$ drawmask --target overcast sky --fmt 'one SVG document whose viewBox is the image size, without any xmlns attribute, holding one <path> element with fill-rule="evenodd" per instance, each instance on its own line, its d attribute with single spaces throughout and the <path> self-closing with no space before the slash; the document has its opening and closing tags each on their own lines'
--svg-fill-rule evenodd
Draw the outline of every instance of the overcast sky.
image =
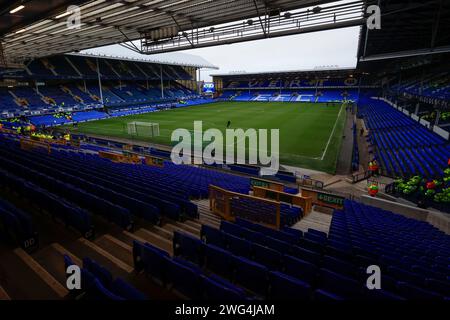
<svg viewBox="0 0 450 320">
<path fill-rule="evenodd" d="M 210 81 L 209 73 L 227 73 L 235 71 L 255 72 L 297 70 L 328 66 L 349 67 L 355 67 L 357 60 L 357 50 L 360 27 L 349 28 L 318 32 L 292 36 L 246 42 L 228 45 L 181 51 L 180 54 L 175 53 L 163 54 L 152 56 L 142 56 L 146 59 L 155 57 L 164 61 L 200 61 L 190 55 L 198 56 L 217 66 L 220 70 L 203 70 L 201 75 L 202 80 Z M 128 57 L 139 57 L 138 54 L 120 46 L 112 46 L 88 50 L 88 52 Z"/>
</svg>

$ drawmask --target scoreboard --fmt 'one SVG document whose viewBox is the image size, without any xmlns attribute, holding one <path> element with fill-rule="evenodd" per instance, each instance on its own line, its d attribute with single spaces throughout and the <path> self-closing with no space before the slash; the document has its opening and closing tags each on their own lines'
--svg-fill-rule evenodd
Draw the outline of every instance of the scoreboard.
<svg viewBox="0 0 450 320">
<path fill-rule="evenodd" d="M 215 84 L 212 82 L 205 82 L 203 85 L 203 93 L 208 94 L 214 94 L 215 92 Z"/>
</svg>

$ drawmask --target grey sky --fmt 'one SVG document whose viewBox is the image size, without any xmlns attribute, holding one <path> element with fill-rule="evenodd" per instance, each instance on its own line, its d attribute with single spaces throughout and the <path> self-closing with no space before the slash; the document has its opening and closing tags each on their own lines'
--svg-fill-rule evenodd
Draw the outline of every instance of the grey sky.
<svg viewBox="0 0 450 320">
<path fill-rule="evenodd" d="M 203 70 L 201 76 L 203 80 L 210 81 L 209 73 L 227 73 L 231 71 L 259 72 L 264 71 L 279 71 L 309 69 L 322 66 L 355 67 L 357 60 L 357 50 L 360 27 L 350 27 L 352 28 L 339 29 L 292 36 L 261 40 L 221 46 L 182 51 L 178 53 L 161 54 L 152 56 L 163 61 L 200 61 L 204 59 L 221 69 L 217 70 Z M 102 53 L 115 56 L 136 57 L 140 55 L 117 45 L 112 46 L 88 50 L 91 53 Z M 192 57 L 192 55 L 199 56 L 199 58 Z M 144 60 L 148 56 L 141 56 Z"/>
</svg>

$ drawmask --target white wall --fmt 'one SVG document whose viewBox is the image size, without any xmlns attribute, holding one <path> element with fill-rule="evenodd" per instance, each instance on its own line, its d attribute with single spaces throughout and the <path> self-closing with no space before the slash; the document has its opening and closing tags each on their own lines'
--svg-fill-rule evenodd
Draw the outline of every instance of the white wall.
<svg viewBox="0 0 450 320">
<path fill-rule="evenodd" d="M 434 126 L 433 129 L 434 132 L 442 137 L 447 140 L 450 138 L 450 133 L 447 131 L 437 126 Z"/>
</svg>

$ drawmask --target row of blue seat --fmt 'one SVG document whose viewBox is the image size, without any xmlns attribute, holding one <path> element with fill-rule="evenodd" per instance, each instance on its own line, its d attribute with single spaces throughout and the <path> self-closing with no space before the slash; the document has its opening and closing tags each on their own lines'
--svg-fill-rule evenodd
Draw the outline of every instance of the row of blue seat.
<svg viewBox="0 0 450 320">
<path fill-rule="evenodd" d="M 114 279 L 111 273 L 107 269 L 88 257 L 83 259 L 83 265 L 81 269 L 81 289 L 72 292 L 73 295 L 86 300 L 149 300 L 146 296 L 120 277 Z M 66 253 L 63 257 L 66 271 L 70 266 L 74 266 L 76 265 L 70 257 Z"/>
<path fill-rule="evenodd" d="M 402 295 L 408 298 L 420 297 L 439 298 L 450 296 L 450 245 L 450 237 L 432 226 L 425 222 L 406 218 L 374 207 L 367 206 L 347 200 L 343 211 L 337 211 L 333 216 L 332 223 L 330 229 L 329 240 L 339 243 L 342 248 L 346 248 L 361 261 L 366 261 L 366 263 L 379 265 L 383 271 L 383 280 L 386 288 L 398 294 L 402 291 Z M 409 289 L 404 291 L 400 290 L 399 283 L 404 287 Z"/>
<path fill-rule="evenodd" d="M 71 227 L 81 232 L 87 239 L 94 235 L 94 228 L 92 222 L 90 213 L 77 205 L 52 193 L 25 179 L 18 177 L 3 169 L 0 169 L 0 184 L 4 187 L 8 188 L 21 195 L 22 198 L 30 200 L 43 211 L 45 211 L 54 217 L 62 221 L 66 226 Z"/>
<path fill-rule="evenodd" d="M 242 300 L 247 298 L 246 293 L 242 290 L 224 279 L 214 276 L 210 277 L 202 272 L 197 266 L 182 259 L 176 258 L 171 258 L 168 253 L 147 243 L 142 243 L 134 240 L 133 247 L 133 256 L 135 269 L 138 271 L 144 270 L 156 282 L 160 284 L 171 288 L 184 297 L 192 299 L 204 298 L 210 300 Z"/>
<path fill-rule="evenodd" d="M 279 289 L 287 291 L 279 298 L 286 299 L 314 299 L 317 292 L 321 292 L 329 299 L 337 300 L 344 299 L 368 299 L 372 298 L 391 299 L 402 299 L 402 298 L 386 291 L 371 291 L 364 287 L 366 274 L 361 271 L 361 278 L 356 278 L 340 271 L 345 270 L 345 264 L 338 259 L 330 256 L 324 256 L 318 265 L 303 260 L 286 254 L 283 255 L 275 250 L 255 243 L 249 243 L 250 247 L 242 250 L 243 246 L 235 246 L 236 236 L 226 236 L 231 245 L 227 250 L 212 244 L 204 243 L 199 240 L 183 234 L 176 234 L 174 238 L 175 254 L 208 271 L 221 276 L 249 290 L 258 297 L 275 298 L 272 274 L 276 273 L 278 277 L 277 281 L 284 283 Z M 253 257 L 249 258 L 246 251 L 253 251 Z"/>
<path fill-rule="evenodd" d="M 9 202 L 0 198 L 0 238 L 5 238 L 5 240 L 11 240 L 15 243 L 20 244 L 20 246 L 26 250 L 31 251 L 39 246 L 39 240 L 37 231 L 35 229 L 31 216 L 27 213 L 19 209 Z"/>
<path fill-rule="evenodd" d="M 112 203 L 109 201 L 91 194 L 83 189 L 56 179 L 38 171 L 29 168 L 16 162 L 7 159 L 0 155 L 0 163 L 2 168 L 6 168 L 14 174 L 35 184 L 40 186 L 46 190 L 62 198 L 78 204 L 89 211 L 103 216 L 109 220 L 114 222 L 126 229 L 130 230 L 133 226 L 133 218 L 128 209 Z M 130 199 L 130 204 L 132 203 Z"/>
<path fill-rule="evenodd" d="M 372 99 L 363 99 L 359 105 L 359 117 L 364 118 L 367 127 L 370 131 L 369 136 L 369 142 L 376 146 L 376 155 L 381 163 L 381 168 L 386 175 L 408 177 L 416 175 L 420 175 L 427 178 L 437 178 L 441 177 L 450 157 L 450 146 L 448 142 L 398 110 L 394 108 L 384 101 Z"/>
<path fill-rule="evenodd" d="M 415 276 L 418 280 L 415 284 L 426 288 L 431 291 L 436 291 L 445 296 L 450 293 L 441 289 L 446 286 L 445 282 L 448 281 L 448 275 L 442 272 L 445 264 L 449 263 L 448 258 L 441 257 L 432 263 L 440 263 L 441 267 L 436 266 L 429 266 L 413 259 L 408 259 L 402 264 L 386 255 L 374 256 L 378 250 L 375 246 L 368 253 L 361 248 L 361 244 L 355 242 L 353 246 L 341 241 L 341 239 L 334 234 L 332 238 L 325 239 L 319 231 L 314 237 L 314 242 L 304 241 L 296 247 L 271 238 L 261 239 L 259 235 L 226 223 L 224 229 L 234 236 L 224 236 L 223 232 L 207 226 L 202 227 L 203 238 L 209 243 L 230 250 L 234 253 L 248 256 L 252 253 L 250 241 L 271 248 L 272 250 L 265 250 L 265 257 L 261 257 L 260 263 L 266 261 L 267 267 L 274 266 L 273 261 L 279 261 L 280 255 L 272 252 L 276 250 L 281 254 L 294 255 L 296 259 L 303 260 L 302 265 L 315 265 L 313 268 L 328 267 L 332 270 L 348 277 L 357 279 L 366 277 L 365 270 L 370 264 L 378 264 L 387 270 L 385 279 L 392 284 L 388 288 L 393 291 L 397 290 L 397 282 L 405 278 L 394 279 L 398 274 L 398 266 L 412 268 L 416 272 L 422 270 L 423 277 Z M 441 243 L 436 254 L 446 254 L 442 250 L 444 245 Z M 306 273 L 301 267 L 297 267 L 298 271 Z M 246 240 L 237 240 L 236 236 L 245 238 Z M 320 246 L 320 238 L 322 238 L 322 246 Z M 309 230 L 307 235 L 314 230 Z M 409 273 L 405 269 L 405 274 Z"/>
<path fill-rule="evenodd" d="M 69 185 L 75 186 L 88 192 L 92 195 L 129 209 L 130 214 L 141 217 L 155 224 L 160 223 L 160 213 L 158 208 L 153 205 L 149 204 L 149 198 L 145 197 L 138 197 L 137 199 L 135 194 L 128 195 L 127 190 L 122 190 L 120 185 L 108 185 L 107 181 L 99 185 L 99 181 L 91 182 L 95 176 L 91 175 L 85 175 L 78 171 L 72 168 L 67 168 L 64 164 L 50 161 L 43 163 L 39 163 L 43 161 L 37 157 L 33 159 L 32 155 L 28 154 L 28 158 L 18 155 L 12 153 L 8 153 L 9 157 L 16 160 L 16 163 L 21 163 L 30 168 L 35 168 L 39 173 L 45 174 Z M 124 222 L 123 218 L 117 219 L 118 224 L 129 229 L 132 224 L 132 216 Z M 50 166 L 45 164 L 53 164 Z"/>
<path fill-rule="evenodd" d="M 323 289 L 313 290 L 310 285 L 305 282 L 278 271 L 270 271 L 262 265 L 242 257 L 230 255 L 229 265 L 234 271 L 234 276 L 232 280 L 226 279 L 214 273 L 211 273 L 211 269 L 204 269 L 193 263 L 178 257 L 172 258 L 165 252 L 147 243 L 134 242 L 133 251 L 136 271 L 143 270 L 160 284 L 168 285 L 184 296 L 191 299 L 203 299 L 217 301 L 238 301 L 257 299 L 264 297 L 273 300 L 289 300 L 312 299 L 317 301 L 326 300 L 338 300 L 342 298 Z M 333 275 L 326 269 L 322 270 L 324 282 L 323 287 L 332 286 L 333 280 L 326 278 Z M 225 261 L 216 261 L 211 260 L 209 266 L 213 270 L 216 263 L 224 263 Z M 206 250 L 222 250 L 212 245 L 205 245 Z"/>
</svg>

